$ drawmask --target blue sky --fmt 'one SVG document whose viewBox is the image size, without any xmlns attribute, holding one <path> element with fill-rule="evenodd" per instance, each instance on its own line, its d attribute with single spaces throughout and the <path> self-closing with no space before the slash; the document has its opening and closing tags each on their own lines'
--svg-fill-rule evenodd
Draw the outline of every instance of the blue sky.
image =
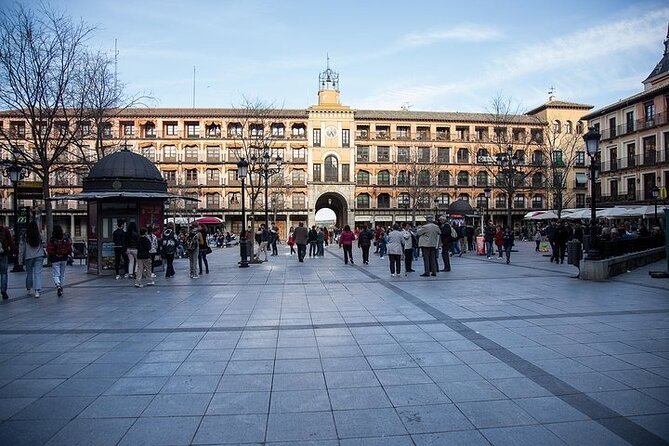
<svg viewBox="0 0 669 446">
<path fill-rule="evenodd" d="M 486 112 L 494 95 L 511 98 L 526 110 L 547 101 L 549 87 L 554 86 L 557 99 L 589 103 L 599 108 L 642 90 L 642 82 L 661 58 L 669 19 L 669 8 L 665 2 L 602 0 L 598 1 L 566 0 L 558 2 L 516 1 L 330 1 L 126 0 L 52 0 L 52 4 L 98 28 L 90 43 L 94 48 L 113 52 L 114 38 L 118 39 L 119 76 L 131 92 L 145 92 L 154 97 L 158 107 L 192 107 L 193 69 L 195 65 L 195 107 L 239 107 L 244 96 L 283 108 L 304 108 L 317 103 L 318 73 L 325 68 L 327 53 L 332 68 L 339 73 L 342 103 L 358 109 L 397 109 L 408 104 L 414 110 Z"/>
</svg>

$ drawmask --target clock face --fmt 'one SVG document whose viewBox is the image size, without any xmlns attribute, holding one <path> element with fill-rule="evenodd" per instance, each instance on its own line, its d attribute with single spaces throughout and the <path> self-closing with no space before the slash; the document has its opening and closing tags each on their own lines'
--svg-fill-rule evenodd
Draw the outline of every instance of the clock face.
<svg viewBox="0 0 669 446">
<path fill-rule="evenodd" d="M 328 126 L 325 130 L 326 134 L 327 137 L 331 138 L 335 138 L 337 134 L 337 130 L 336 127 L 332 126 Z"/>
</svg>

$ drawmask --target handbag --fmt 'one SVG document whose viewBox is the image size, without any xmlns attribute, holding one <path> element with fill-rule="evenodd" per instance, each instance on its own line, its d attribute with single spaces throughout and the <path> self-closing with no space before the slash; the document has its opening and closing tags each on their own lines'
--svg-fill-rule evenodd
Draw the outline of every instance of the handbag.
<svg viewBox="0 0 669 446">
<path fill-rule="evenodd" d="M 206 254 L 211 254 L 212 252 L 212 250 L 210 246 L 207 246 L 206 250 Z"/>
</svg>

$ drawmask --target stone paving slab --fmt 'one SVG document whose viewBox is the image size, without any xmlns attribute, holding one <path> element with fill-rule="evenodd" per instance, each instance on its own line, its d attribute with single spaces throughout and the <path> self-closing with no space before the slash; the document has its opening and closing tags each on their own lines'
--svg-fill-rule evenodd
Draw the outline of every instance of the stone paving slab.
<svg viewBox="0 0 669 446">
<path fill-rule="evenodd" d="M 67 268 L 65 294 L 58 299 L 46 268 L 39 300 L 25 295 L 23 274 L 10 273 L 9 301 L 0 304 L 0 444 L 165 444 L 364 445 L 523 444 L 652 445 L 669 443 L 669 280 L 648 278 L 648 271 L 666 268 L 665 260 L 601 283 L 578 281 L 574 266 L 552 264 L 529 243 L 519 242 L 510 264 L 469 254 L 452 258 L 452 272 L 422 279 L 422 260 L 414 268 L 418 272 L 391 278 L 387 261 L 372 254 L 369 265 L 343 265 L 341 250 L 330 245 L 323 258 L 308 258 L 301 264 L 281 245 L 280 255 L 246 269 L 237 268 L 238 251 L 218 248 L 210 257 L 210 274 L 189 280 L 186 260 L 176 260 L 177 275 L 173 279 L 156 278 L 157 286 L 136 289 L 132 281 L 86 275 L 84 265 Z"/>
</svg>

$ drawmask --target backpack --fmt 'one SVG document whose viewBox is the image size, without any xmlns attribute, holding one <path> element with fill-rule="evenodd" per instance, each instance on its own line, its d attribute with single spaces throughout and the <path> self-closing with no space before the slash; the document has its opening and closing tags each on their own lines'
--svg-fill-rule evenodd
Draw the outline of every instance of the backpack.
<svg viewBox="0 0 669 446">
<path fill-rule="evenodd" d="M 56 240 L 54 241 L 55 249 L 55 256 L 58 257 L 65 257 L 69 256 L 70 252 L 70 247 L 69 240 L 65 239 L 61 239 L 63 240 Z"/>
<path fill-rule="evenodd" d="M 198 249 L 199 244 L 198 237 L 198 233 L 193 233 L 189 239 L 188 242 L 188 250 L 190 251 L 194 251 Z"/>
<path fill-rule="evenodd" d="M 174 254 L 175 252 L 176 245 L 176 241 L 174 237 L 174 233 L 170 231 L 169 234 L 164 234 L 164 236 L 162 240 L 162 250 L 164 254 Z"/>
</svg>

